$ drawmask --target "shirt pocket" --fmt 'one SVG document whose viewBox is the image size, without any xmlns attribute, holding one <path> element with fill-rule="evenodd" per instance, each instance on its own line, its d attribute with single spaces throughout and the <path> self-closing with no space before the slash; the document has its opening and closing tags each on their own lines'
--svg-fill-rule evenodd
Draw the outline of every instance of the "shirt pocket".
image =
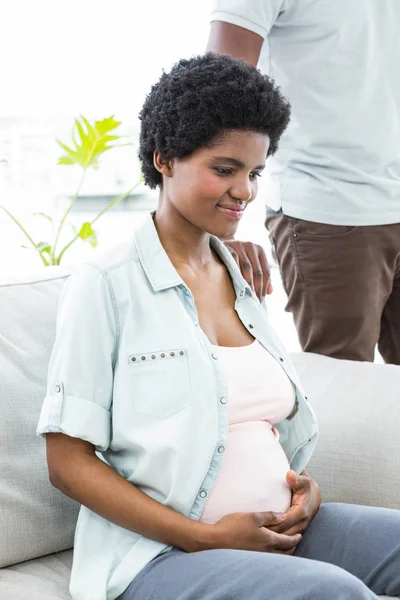
<svg viewBox="0 0 400 600">
<path fill-rule="evenodd" d="M 161 419 L 165 419 L 186 408 L 191 405 L 191 395 L 188 356 L 187 349 L 178 348 L 139 354 L 129 355 L 129 367 L 134 411 Z"/>
</svg>

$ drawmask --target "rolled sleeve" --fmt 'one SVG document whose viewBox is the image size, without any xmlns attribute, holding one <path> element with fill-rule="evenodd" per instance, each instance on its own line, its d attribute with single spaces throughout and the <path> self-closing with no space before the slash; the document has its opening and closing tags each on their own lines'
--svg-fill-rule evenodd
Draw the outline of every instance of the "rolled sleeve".
<svg viewBox="0 0 400 600">
<path fill-rule="evenodd" d="M 90 265 L 82 265 L 69 279 L 64 289 L 60 302 L 57 319 L 56 339 L 51 356 L 48 373 L 47 389 L 36 433 L 41 436 L 51 432 L 60 432 L 92 443 L 98 451 L 104 451 L 109 447 L 111 436 L 111 413 L 113 386 L 113 373 L 118 343 L 118 316 L 114 294 L 108 276 Z"/>
<path fill-rule="evenodd" d="M 220 21 L 229 23 L 251 31 L 259 35 L 265 39 L 273 26 L 279 14 L 284 8 L 285 0 L 214 0 L 211 15 L 211 21 Z"/>
</svg>

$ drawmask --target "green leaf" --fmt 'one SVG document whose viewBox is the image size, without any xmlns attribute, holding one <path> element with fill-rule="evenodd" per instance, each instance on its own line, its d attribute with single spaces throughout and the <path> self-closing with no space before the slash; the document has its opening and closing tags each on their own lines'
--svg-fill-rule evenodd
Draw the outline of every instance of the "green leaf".
<svg viewBox="0 0 400 600">
<path fill-rule="evenodd" d="M 66 165 L 77 164 L 86 169 L 89 167 L 98 168 L 99 164 L 99 159 L 105 152 L 117 147 L 124 145 L 131 145 L 130 143 L 126 144 L 118 144 L 117 142 L 121 140 L 122 136 L 115 134 L 115 130 L 122 122 L 116 121 L 113 116 L 104 119 L 100 121 L 94 121 L 94 124 L 89 122 L 87 118 L 81 114 L 80 119 L 75 119 L 72 135 L 72 147 L 66 145 L 59 140 L 56 140 L 66 153 L 59 160 L 58 164 L 62 164 Z"/>
<path fill-rule="evenodd" d="M 69 156 L 65 155 L 60 157 L 58 163 L 56 164 L 63 165 L 71 165 L 75 164 L 76 161 L 72 158 Z"/>
<path fill-rule="evenodd" d="M 98 244 L 96 231 L 95 233 L 90 222 L 84 222 L 79 232 L 78 237 L 80 237 L 83 241 L 88 242 L 89 242 L 92 247 L 95 248 Z"/>
<path fill-rule="evenodd" d="M 82 115 L 81 114 L 81 118 L 86 127 L 87 130 L 87 134 L 84 134 L 83 129 L 78 120 L 75 120 L 76 125 L 79 132 L 81 136 L 81 139 L 87 135 L 92 143 L 96 142 L 96 134 L 95 127 L 93 127 L 87 119 Z M 83 135 L 82 137 L 82 131 Z"/>
<path fill-rule="evenodd" d="M 106 134 L 120 126 L 122 122 L 121 121 L 117 121 L 114 119 L 114 115 L 111 116 L 111 117 L 103 119 L 102 121 L 95 121 L 95 128 L 99 135 L 101 136 Z"/>
<path fill-rule="evenodd" d="M 36 248 L 39 252 L 44 253 L 42 252 L 49 254 L 50 256 L 51 251 L 51 247 L 49 243 L 47 242 L 38 242 L 40 243 L 36 244 Z"/>
<path fill-rule="evenodd" d="M 70 148 L 60 140 L 56 139 L 56 142 L 66 151 L 67 155 L 60 157 L 58 164 L 80 164 L 84 168 L 84 164 L 79 153 L 75 151 Z"/>
</svg>

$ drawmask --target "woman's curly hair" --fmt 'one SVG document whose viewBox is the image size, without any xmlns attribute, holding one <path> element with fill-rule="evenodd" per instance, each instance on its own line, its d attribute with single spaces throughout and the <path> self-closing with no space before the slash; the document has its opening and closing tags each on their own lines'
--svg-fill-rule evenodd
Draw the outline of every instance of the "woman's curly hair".
<svg viewBox="0 0 400 600">
<path fill-rule="evenodd" d="M 290 119 L 290 105 L 270 78 L 242 60 L 219 54 L 208 53 L 189 59 L 183 59 L 174 65 L 169 73 L 163 73 L 160 79 L 152 88 L 144 103 L 140 114 L 141 126 L 139 154 L 145 183 L 152 189 L 162 185 L 162 176 L 153 165 L 153 154 L 156 149 L 165 160 L 186 157 L 202 147 L 206 147 L 227 130 L 248 130 L 269 135 L 270 140 L 269 155 L 274 154 L 278 147 L 278 142 Z"/>
</svg>

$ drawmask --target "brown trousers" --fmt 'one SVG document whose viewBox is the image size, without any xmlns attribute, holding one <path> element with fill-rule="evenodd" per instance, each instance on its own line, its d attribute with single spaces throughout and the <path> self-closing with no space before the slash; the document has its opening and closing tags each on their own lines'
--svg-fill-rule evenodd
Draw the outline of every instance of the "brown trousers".
<svg viewBox="0 0 400 600">
<path fill-rule="evenodd" d="M 400 365 L 400 224 L 373 226 L 338 226 L 308 222 L 287 216 L 282 213 L 267 214 L 266 226 L 269 230 L 274 255 L 279 265 L 288 300 L 286 310 L 293 313 L 294 320 L 303 350 L 338 358 L 373 362 L 376 344 L 385 362 Z"/>
</svg>

